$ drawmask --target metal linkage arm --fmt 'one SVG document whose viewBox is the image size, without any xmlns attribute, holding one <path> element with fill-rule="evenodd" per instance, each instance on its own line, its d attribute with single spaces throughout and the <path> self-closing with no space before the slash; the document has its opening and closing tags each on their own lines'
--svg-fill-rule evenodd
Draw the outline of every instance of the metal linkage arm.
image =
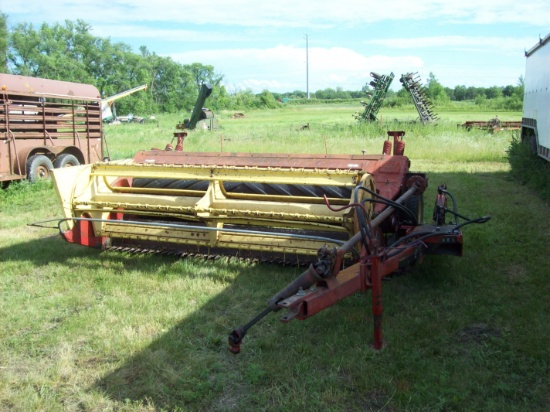
<svg viewBox="0 0 550 412">
<path fill-rule="evenodd" d="M 247 323 L 234 329 L 229 336 L 230 351 L 235 354 L 239 354 L 242 341 L 248 330 L 260 320 L 273 311 L 285 308 L 290 310 L 288 314 L 281 319 L 284 323 L 295 318 L 304 319 L 315 314 L 342 299 L 360 290 L 365 290 L 370 287 L 367 281 L 367 265 L 370 265 L 368 256 L 363 256 L 364 263 L 353 265 L 344 272 L 339 271 L 344 256 L 361 240 L 361 233 L 357 233 L 337 249 L 321 248 L 318 253 L 318 262 L 309 266 L 306 271 L 270 299 L 267 307 L 262 312 Z M 371 230 L 377 227 L 395 211 L 395 207 L 389 206 L 370 222 Z M 395 203 L 402 204 L 421 189 L 415 182 Z M 386 265 L 389 274 L 398 268 L 398 257 L 407 252 L 403 252 L 393 259 L 397 264 Z M 312 302 L 307 307 L 303 305 L 308 299 Z M 309 289 L 316 284 L 316 289 Z"/>
<path fill-rule="evenodd" d="M 248 330 L 260 320 L 272 312 L 280 309 L 279 303 L 290 296 L 301 293 L 301 291 L 309 288 L 326 277 L 330 276 L 330 272 L 334 261 L 334 254 L 330 251 L 321 249 L 319 253 L 321 255 L 319 261 L 309 266 L 307 270 L 303 272 L 300 276 L 276 294 L 269 300 L 268 305 L 262 312 L 247 323 L 234 329 L 229 336 L 230 351 L 237 355 L 240 351 L 240 345 Z"/>
</svg>

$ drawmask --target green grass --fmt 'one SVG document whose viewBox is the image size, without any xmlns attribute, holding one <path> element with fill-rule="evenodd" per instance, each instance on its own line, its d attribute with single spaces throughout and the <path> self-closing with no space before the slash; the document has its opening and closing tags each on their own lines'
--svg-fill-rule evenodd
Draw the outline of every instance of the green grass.
<svg viewBox="0 0 550 412">
<path fill-rule="evenodd" d="M 414 111 L 381 110 L 380 115 L 381 121 L 373 124 L 359 124 L 351 117 L 357 107 L 349 105 L 321 106 L 292 106 L 279 110 L 267 110 L 244 112 L 245 119 L 232 119 L 233 112 L 223 112 L 216 114 L 222 128 L 213 132 L 191 131 L 184 143 L 186 151 L 267 152 L 295 152 L 297 148 L 308 153 L 349 153 L 351 149 L 355 154 L 365 150 L 369 153 L 380 153 L 388 130 L 406 130 L 405 139 L 408 145 L 406 152 L 415 162 L 421 159 L 442 162 L 454 161 L 461 162 L 506 162 L 506 151 L 510 143 L 511 131 L 492 134 L 476 129 L 466 133 L 456 125 L 464 123 L 465 119 L 491 119 L 495 113 L 441 113 L 441 120 L 428 127 L 411 122 L 417 117 Z M 172 138 L 175 124 L 181 121 L 181 116 L 166 115 L 158 117 L 156 121 L 147 125 L 131 124 L 112 125 L 105 128 L 113 158 L 131 157 L 138 150 L 165 147 L 167 143 L 176 143 Z M 498 116 L 503 120 L 521 120 L 521 113 L 505 113 Z M 457 133 L 466 137 L 462 139 L 456 139 Z M 301 129 L 305 125 L 309 125 L 308 129 Z"/>
<path fill-rule="evenodd" d="M 178 260 L 166 257 L 106 252 L 64 243 L 54 229 L 42 229 L 26 224 L 62 215 L 51 184 L 14 184 L 0 193 L 0 410 L 98 410 L 198 410 L 342 411 L 369 410 L 546 410 L 549 404 L 548 381 L 550 374 L 550 309 L 549 262 L 545 251 L 550 239 L 548 207 L 536 192 L 510 176 L 507 152 L 513 135 L 509 132 L 494 134 L 456 129 L 464 114 L 440 114 L 446 121 L 427 127 L 405 124 L 357 125 L 352 118 L 354 106 L 323 106 L 245 113 L 245 119 L 230 119 L 231 113 L 218 113 L 222 129 L 213 133 L 192 131 L 185 142 L 185 150 L 219 150 L 232 151 L 278 151 L 332 153 L 380 152 L 386 129 L 397 126 L 407 132 L 405 138 L 413 169 L 428 172 L 427 217 L 437 184 L 445 182 L 458 200 L 459 211 L 468 216 L 492 215 L 490 223 L 464 228 L 464 257 L 428 257 L 408 273 L 384 283 L 384 338 L 388 346 L 381 352 L 373 352 L 370 295 L 354 295 L 305 322 L 280 323 L 275 313 L 251 329 L 237 357 L 227 352 L 227 333 L 259 312 L 271 296 L 299 274 L 299 269 L 231 261 Z M 112 157 L 121 158 L 150 147 L 162 147 L 170 141 L 177 116 L 160 116 L 157 123 L 106 127 Z M 383 118 L 413 119 L 414 113 L 388 112 Z M 471 112 L 471 120 L 495 117 Z M 296 130 L 308 122 L 309 130 Z"/>
<path fill-rule="evenodd" d="M 523 184 L 525 184 L 530 188 L 535 191 L 550 205 L 550 162 L 547 161 L 532 153 L 530 148 L 527 142 L 521 142 L 519 138 L 515 138 L 512 142 L 508 151 L 509 159 L 511 167 L 511 173 L 513 177 Z"/>
</svg>

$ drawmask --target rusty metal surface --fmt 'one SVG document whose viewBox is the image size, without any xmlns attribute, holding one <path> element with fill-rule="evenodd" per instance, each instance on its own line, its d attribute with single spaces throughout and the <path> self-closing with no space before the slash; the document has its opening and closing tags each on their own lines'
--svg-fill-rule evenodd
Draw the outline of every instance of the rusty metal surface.
<svg viewBox="0 0 550 412">
<path fill-rule="evenodd" d="M 154 150 L 152 151 L 141 151 L 136 154 L 133 160 L 134 164 L 147 164 L 182 165 L 220 168 L 224 167 L 301 169 L 324 170 L 351 170 L 371 174 L 374 178 L 376 186 L 382 196 L 389 198 L 395 198 L 403 185 L 406 174 L 409 170 L 410 161 L 406 156 L 367 155 L 333 155 L 311 154 L 242 153 L 204 152 L 183 152 Z"/>
<path fill-rule="evenodd" d="M 37 95 L 45 97 L 53 97 L 55 98 L 64 97 L 76 99 L 100 101 L 101 97 L 97 88 L 92 85 L 55 80 L 0 73 L 0 92 L 10 94 Z"/>
<path fill-rule="evenodd" d="M 61 103 L 46 99 L 41 103 L 33 101 L 33 97 L 27 96 L 10 96 L 5 100 L 0 92 L 0 159 L 0 181 L 6 181 L 20 179 L 26 177 L 27 159 L 34 154 L 44 154 L 53 161 L 64 152 L 73 155 L 82 163 L 96 162 L 102 159 L 103 151 L 101 113 L 99 103 Z"/>
<path fill-rule="evenodd" d="M 360 170 L 366 170 L 369 163 L 383 161 L 385 156 L 381 155 L 336 155 L 257 153 L 200 152 L 174 152 L 158 150 L 151 151 L 139 151 L 134 158 L 134 163 L 188 165 L 200 165 L 252 167 L 271 167 L 294 168 L 323 169 Z"/>
<path fill-rule="evenodd" d="M 488 121 L 468 121 L 458 125 L 470 131 L 473 127 L 474 128 L 496 132 L 506 130 L 518 130 L 522 127 L 522 122 L 518 121 L 501 121 L 497 119 L 492 119 Z"/>
<path fill-rule="evenodd" d="M 433 104 L 427 94 L 426 87 L 421 84 L 421 80 L 418 73 L 408 73 L 401 76 L 400 81 L 405 89 L 409 92 L 419 115 L 420 121 L 425 124 L 435 121 L 439 119 L 435 112 Z"/>
</svg>

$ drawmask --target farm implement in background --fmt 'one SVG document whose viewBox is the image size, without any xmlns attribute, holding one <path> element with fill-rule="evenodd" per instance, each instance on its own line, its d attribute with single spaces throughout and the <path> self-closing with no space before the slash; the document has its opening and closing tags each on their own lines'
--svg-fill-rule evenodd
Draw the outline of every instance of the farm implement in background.
<svg viewBox="0 0 550 412">
<path fill-rule="evenodd" d="M 49 179 L 51 168 L 61 168 L 86 163 L 92 163 L 109 156 L 102 125 L 102 104 L 98 89 L 93 85 L 0 73 L 0 182 L 8 182 L 27 178 L 32 182 Z"/>
<path fill-rule="evenodd" d="M 217 120 L 214 117 L 214 113 L 210 109 L 202 107 L 206 100 L 210 95 L 212 91 L 212 87 L 208 84 L 202 84 L 190 118 L 186 118 L 175 126 L 178 131 L 174 132 L 172 141 L 165 146 L 165 151 L 170 151 L 174 150 L 179 151 L 183 151 L 183 147 L 184 141 L 188 134 L 185 130 L 193 130 L 200 124 L 200 128 L 203 130 L 213 130 L 219 127 Z M 174 140 L 176 140 L 176 147 L 173 146 Z"/>
<path fill-rule="evenodd" d="M 364 112 L 353 115 L 357 120 L 363 122 L 370 122 L 377 121 L 377 115 L 394 77 L 393 73 L 386 75 L 381 75 L 371 72 L 370 74 L 373 79 L 369 84 L 373 87 L 373 91 L 371 93 L 369 102 L 360 101 L 364 108 Z"/>
<path fill-rule="evenodd" d="M 212 92 L 212 87 L 208 84 L 202 84 L 194 107 L 191 114 L 190 118 L 187 118 L 176 126 L 177 129 L 185 129 L 192 130 L 196 128 L 199 122 L 202 124 L 204 129 L 212 130 L 218 127 L 214 117 L 214 113 L 209 109 L 203 107 L 206 100 Z"/>
<path fill-rule="evenodd" d="M 376 73 L 370 73 L 374 80 L 368 84 L 373 87 L 373 91 L 367 94 L 371 97 L 368 102 L 360 101 L 364 108 L 364 112 L 352 115 L 360 122 L 370 122 L 377 121 L 377 114 L 385 98 L 394 77 L 393 72 L 388 75 L 380 75 Z M 438 119 L 434 111 L 433 106 L 426 93 L 425 87 L 421 84 L 419 76 L 415 73 L 408 73 L 400 76 L 400 81 L 410 95 L 419 115 L 419 120 L 424 124 L 432 122 Z"/>
<path fill-rule="evenodd" d="M 102 120 L 107 123 L 122 122 L 130 122 L 132 121 L 143 122 L 143 118 L 135 117 L 133 115 L 129 116 L 116 117 L 115 101 L 122 98 L 130 95 L 139 91 L 147 89 L 147 85 L 144 84 L 111 96 L 103 99 L 101 99 L 102 116 Z"/>
<path fill-rule="evenodd" d="M 408 73 L 401 76 L 400 81 L 411 96 L 418 113 L 420 121 L 425 124 L 435 121 L 439 118 L 433 110 L 433 105 L 427 96 L 425 87 L 421 84 L 421 80 L 417 73 Z"/>
<path fill-rule="evenodd" d="M 182 147 L 172 150 L 140 151 L 131 159 L 54 170 L 53 176 L 65 217 L 57 223 L 62 237 L 69 242 L 94 247 L 136 252 L 161 252 L 183 257 L 190 256 L 215 257 L 228 256 L 303 266 L 307 268 L 298 278 L 270 299 L 267 306 L 257 317 L 232 331 L 229 336 L 230 350 L 237 354 L 248 330 L 269 313 L 283 309 L 289 312 L 280 320 L 306 319 L 356 292 L 371 290 L 375 349 L 382 349 L 382 279 L 407 268 L 430 254 L 461 256 L 463 239 L 461 229 L 468 224 L 486 222 L 490 217 L 470 219 L 458 213 L 456 201 L 444 185 L 439 186 L 431 224 L 423 224 L 424 201 L 422 196 L 428 184 L 427 174 L 410 171 L 410 161 L 405 155 L 404 131 L 390 131 L 380 154 L 336 155 L 261 153 L 184 152 Z"/>
<path fill-rule="evenodd" d="M 488 121 L 467 121 L 462 124 L 457 125 L 469 130 L 469 131 L 475 128 L 488 131 L 492 133 L 508 130 L 517 130 L 521 129 L 522 125 L 522 121 L 502 121 L 496 117 Z"/>
</svg>

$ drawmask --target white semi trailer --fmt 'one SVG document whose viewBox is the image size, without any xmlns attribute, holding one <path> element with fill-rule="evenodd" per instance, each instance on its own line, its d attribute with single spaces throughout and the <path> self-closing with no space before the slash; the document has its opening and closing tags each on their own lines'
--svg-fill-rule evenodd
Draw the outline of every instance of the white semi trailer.
<svg viewBox="0 0 550 412">
<path fill-rule="evenodd" d="M 529 142 L 533 151 L 546 160 L 550 162 L 550 47 L 550 33 L 529 50 L 525 52 L 526 60 L 524 100 L 524 105 L 522 121 L 522 130 L 521 135 L 522 139 Z"/>
</svg>

